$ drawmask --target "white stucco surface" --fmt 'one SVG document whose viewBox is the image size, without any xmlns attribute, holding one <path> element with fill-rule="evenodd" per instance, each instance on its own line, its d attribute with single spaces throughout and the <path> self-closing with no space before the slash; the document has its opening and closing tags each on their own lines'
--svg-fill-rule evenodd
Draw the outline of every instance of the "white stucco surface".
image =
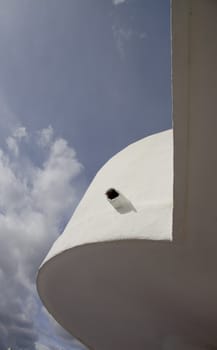
<svg viewBox="0 0 217 350">
<path fill-rule="evenodd" d="M 81 245 L 89 243 L 125 239 L 172 240 L 173 177 L 173 149 L 172 130 L 168 130 L 145 138 L 130 145 L 110 159 L 100 170 L 95 177 L 62 234 L 53 245 L 45 261 L 65 250 Z M 105 193 L 109 188 L 114 188 L 124 196 L 135 210 L 122 214 L 112 206 L 110 202 L 106 197 Z"/>
</svg>

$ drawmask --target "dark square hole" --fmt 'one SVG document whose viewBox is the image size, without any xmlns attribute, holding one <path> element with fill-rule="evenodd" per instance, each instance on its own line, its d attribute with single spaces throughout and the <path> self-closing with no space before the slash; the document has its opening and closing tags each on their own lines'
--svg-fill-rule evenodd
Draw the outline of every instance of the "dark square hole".
<svg viewBox="0 0 217 350">
<path fill-rule="evenodd" d="M 120 195 L 119 194 L 115 189 L 111 188 L 112 189 L 109 189 L 106 193 L 107 198 L 111 199 L 111 200 L 116 198 Z"/>
</svg>

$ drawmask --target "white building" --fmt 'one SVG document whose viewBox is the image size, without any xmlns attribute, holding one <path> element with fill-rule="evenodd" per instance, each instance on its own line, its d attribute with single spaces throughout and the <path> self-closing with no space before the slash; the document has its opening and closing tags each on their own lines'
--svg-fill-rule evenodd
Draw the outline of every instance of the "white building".
<svg viewBox="0 0 217 350">
<path fill-rule="evenodd" d="M 172 0 L 172 61 L 174 141 L 172 132 L 168 131 L 154 135 L 134 143 L 116 155 L 99 171 L 72 217 L 64 232 L 54 244 L 39 270 L 37 285 L 40 296 L 48 310 L 65 329 L 91 349 L 98 350 L 213 349 L 217 347 L 217 212 L 216 208 L 217 198 L 217 55 L 217 0 Z"/>
</svg>

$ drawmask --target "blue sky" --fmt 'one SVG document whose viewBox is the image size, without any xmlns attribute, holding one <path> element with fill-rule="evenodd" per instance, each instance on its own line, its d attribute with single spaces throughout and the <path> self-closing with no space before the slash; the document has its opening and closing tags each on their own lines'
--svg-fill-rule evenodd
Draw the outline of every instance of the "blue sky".
<svg viewBox="0 0 217 350">
<path fill-rule="evenodd" d="M 47 0 L 43 1 L 27 0 L 0 0 L 0 43 L 1 47 L 0 62 L 0 187 L 2 195 L 0 203 L 0 237 L 2 244 L 0 250 L 0 283 L 5 286 L 0 293 L 0 345 L 21 348 L 43 350 L 61 348 L 81 349 L 80 347 L 49 318 L 37 297 L 34 281 L 37 268 L 50 246 L 65 224 L 97 170 L 114 154 L 130 143 L 143 137 L 171 127 L 170 24 L 170 0 Z"/>
</svg>

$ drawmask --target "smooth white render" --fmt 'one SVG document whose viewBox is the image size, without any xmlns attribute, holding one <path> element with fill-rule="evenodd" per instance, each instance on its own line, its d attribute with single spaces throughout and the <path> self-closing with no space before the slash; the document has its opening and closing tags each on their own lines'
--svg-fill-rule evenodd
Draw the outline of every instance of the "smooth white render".
<svg viewBox="0 0 217 350">
<path fill-rule="evenodd" d="M 130 145 L 122 151 L 117 154 L 106 163 L 96 175 L 61 236 L 56 241 L 47 256 L 44 262 L 63 251 L 73 247 L 89 243 L 127 239 L 171 240 L 172 240 L 172 220 L 173 198 L 173 137 L 172 130 L 168 130 L 145 138 Z M 109 188 L 114 188 L 124 196 L 132 205 L 135 209 L 124 214 L 120 214 L 111 204 L 106 197 L 105 193 Z"/>
</svg>

